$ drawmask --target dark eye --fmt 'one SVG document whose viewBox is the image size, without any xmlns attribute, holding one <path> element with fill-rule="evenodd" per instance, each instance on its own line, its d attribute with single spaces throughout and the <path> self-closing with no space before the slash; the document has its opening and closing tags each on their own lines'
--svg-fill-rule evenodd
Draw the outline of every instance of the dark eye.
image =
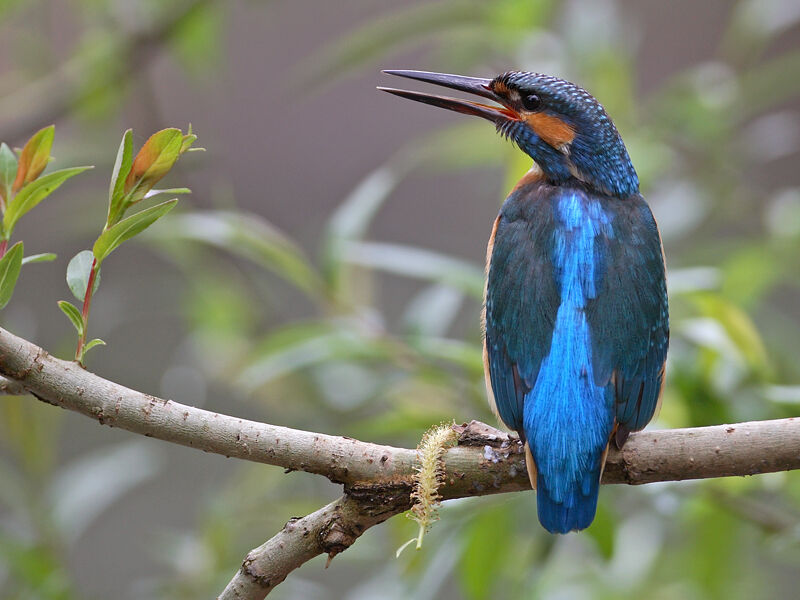
<svg viewBox="0 0 800 600">
<path fill-rule="evenodd" d="M 538 95 L 534 94 L 529 94 L 522 97 L 522 102 L 525 109 L 529 111 L 535 111 L 540 109 L 542 104 L 541 100 Z"/>
</svg>

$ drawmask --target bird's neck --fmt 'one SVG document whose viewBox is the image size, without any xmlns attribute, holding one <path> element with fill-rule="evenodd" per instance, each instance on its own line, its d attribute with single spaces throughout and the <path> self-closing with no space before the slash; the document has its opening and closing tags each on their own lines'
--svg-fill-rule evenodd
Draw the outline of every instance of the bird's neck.
<svg viewBox="0 0 800 600">
<path fill-rule="evenodd" d="M 637 194 L 639 190 L 639 180 L 626 148 L 617 134 L 614 139 L 592 144 L 582 143 L 581 137 L 576 137 L 575 143 L 571 145 L 569 153 L 567 157 L 572 175 L 583 182 L 588 186 L 603 193 L 620 198 L 627 198 Z"/>
<path fill-rule="evenodd" d="M 561 149 L 554 148 L 537 136 L 517 141 L 523 151 L 532 157 L 543 178 L 553 185 L 566 185 L 572 180 L 578 180 L 587 187 L 601 194 L 624 198 L 637 194 L 639 189 L 638 177 L 624 145 L 618 135 L 610 139 L 595 140 L 586 136 L 578 135 L 570 145 Z"/>
</svg>

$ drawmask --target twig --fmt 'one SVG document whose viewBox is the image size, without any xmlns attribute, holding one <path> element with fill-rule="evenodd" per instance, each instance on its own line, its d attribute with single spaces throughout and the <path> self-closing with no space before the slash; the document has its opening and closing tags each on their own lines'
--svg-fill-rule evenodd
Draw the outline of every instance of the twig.
<svg viewBox="0 0 800 600">
<path fill-rule="evenodd" d="M 334 556 L 350 547 L 368 528 L 408 509 L 410 505 L 408 490 L 404 488 L 397 488 L 381 494 L 374 494 L 370 497 L 346 495 L 306 517 L 290 520 L 278 534 L 248 554 L 234 577 L 219 596 L 218 600 L 262 599 L 286 578 L 289 573 L 317 555 L 328 554 L 328 565 Z"/>
<path fill-rule="evenodd" d="M 22 395 L 27 395 L 28 393 L 22 384 L 17 381 L 3 377 L 0 377 L 0 394 L 17 396 Z"/>
</svg>

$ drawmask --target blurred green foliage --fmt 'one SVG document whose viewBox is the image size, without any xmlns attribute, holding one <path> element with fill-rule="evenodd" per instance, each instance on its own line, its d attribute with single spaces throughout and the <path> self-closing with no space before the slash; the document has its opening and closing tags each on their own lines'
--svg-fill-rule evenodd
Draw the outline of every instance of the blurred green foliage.
<svg viewBox="0 0 800 600">
<path fill-rule="evenodd" d="M 800 19 L 790 3 L 744 0 L 733 5 L 714 61 L 688 66 L 644 97 L 637 92 L 635 26 L 614 1 L 447 0 L 404 7 L 379 17 L 309 59 L 297 78 L 298 83 L 378 68 L 399 49 L 430 48 L 430 65 L 447 71 L 486 74 L 488 63 L 556 73 L 591 90 L 614 116 L 642 180 L 642 189 L 660 220 L 669 264 L 672 337 L 666 392 L 657 427 L 682 427 L 792 416 L 800 404 L 800 368 L 796 359 L 800 298 L 800 187 L 777 189 L 758 173 L 762 164 L 797 151 L 797 144 L 770 145 L 777 115 L 800 96 L 800 51 L 774 43 Z M 311 253 L 259 215 L 228 210 L 173 213 L 149 237 L 187 277 L 184 312 L 190 343 L 204 372 L 249 398 L 266 421 L 412 447 L 429 426 L 446 419 L 494 421 L 485 400 L 478 322 L 484 267 L 429 249 L 370 239 L 370 224 L 402 181 L 413 173 L 495 167 L 508 174 L 495 202 L 530 165 L 526 156 L 500 141 L 490 127 L 465 122 L 416 140 L 355 185 L 328 220 L 316 251 Z M 415 530 L 406 519 L 395 519 L 368 534 L 333 563 L 352 578 L 346 598 L 483 598 L 496 596 L 578 598 L 791 598 L 800 582 L 800 476 L 793 472 L 756 477 L 603 489 L 597 520 L 585 534 L 553 538 L 536 525 L 534 498 L 528 494 L 448 502 L 420 552 L 393 553 Z M 62 518 L 91 484 L 65 473 L 82 465 L 55 466 L 61 413 L 22 398 L 0 402 L 0 439 L 9 456 L 0 462 L 0 501 L 9 516 L 0 523 L 0 590 L 19 598 L 78 598 L 65 560 L 76 537 Z M 332 494 L 328 483 L 247 464 L 231 466 L 233 479 L 207 503 L 193 530 L 164 536 L 154 550 L 172 572 L 147 585 L 149 597 L 204 598 L 219 591 L 247 552 L 292 516 L 319 508 Z M 220 48 L 219 7 L 212 4 L 178 24 L 172 49 L 194 69 Z M 118 487 L 94 499 L 84 524 L 146 476 L 145 444 L 116 448 Z M 387 276 L 415 279 L 420 288 L 398 321 L 389 318 L 377 292 Z M 296 572 L 274 596 L 331 598 L 313 564 Z M 275 326 L 275 288 L 304 312 L 303 319 Z M 97 70 L 100 81 L 120 69 L 119 55 L 112 52 Z M 0 3 L 0 11 L 15 10 L 13 3 Z"/>
</svg>

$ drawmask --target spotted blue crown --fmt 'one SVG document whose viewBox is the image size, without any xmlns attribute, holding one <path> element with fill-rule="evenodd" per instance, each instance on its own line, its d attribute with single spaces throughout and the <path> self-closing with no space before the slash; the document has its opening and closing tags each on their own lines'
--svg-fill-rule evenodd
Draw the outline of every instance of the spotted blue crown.
<svg viewBox="0 0 800 600">
<path fill-rule="evenodd" d="M 554 183 L 564 183 L 571 177 L 575 177 L 607 194 L 619 197 L 627 197 L 639 192 L 639 180 L 625 146 L 614 124 L 601 104 L 586 90 L 570 82 L 548 75 L 526 72 L 511 71 L 498 76 L 494 81 L 519 91 L 521 95 L 536 94 L 542 101 L 543 111 L 562 120 L 574 129 L 576 135 L 571 144 L 562 151 L 547 144 L 522 121 L 510 122 L 500 130 L 518 144 L 520 148 L 532 157 Z"/>
</svg>

